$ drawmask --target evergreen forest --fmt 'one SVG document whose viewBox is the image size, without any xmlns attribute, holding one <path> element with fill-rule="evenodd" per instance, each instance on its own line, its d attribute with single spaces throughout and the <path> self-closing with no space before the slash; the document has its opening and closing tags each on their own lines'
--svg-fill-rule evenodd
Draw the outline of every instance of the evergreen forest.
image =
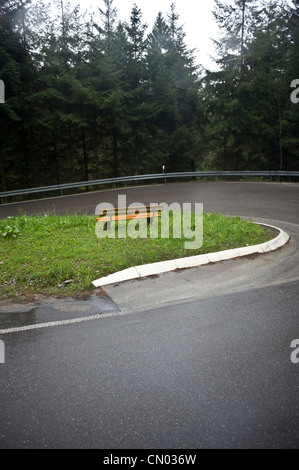
<svg viewBox="0 0 299 470">
<path fill-rule="evenodd" d="M 47 3 L 28 0 L 0 0 L 0 78 L 5 85 L 5 101 L 0 104 L 0 191 L 122 176 L 161 173 L 163 164 L 167 172 L 223 170 L 299 170 L 299 100 L 291 100 L 291 93 L 299 98 L 290 85 L 299 77 L 299 0 L 236 0 L 229 4 L 218 0 L 214 1 L 213 17 L 219 28 L 219 37 L 215 38 L 215 70 L 205 70 L 194 53 L 186 44 L 186 35 L 175 4 L 170 4 L 166 16 L 158 11 L 153 25 L 146 25 L 137 1 L 132 6 L 130 20 L 126 22 L 119 18 L 114 0 L 99 0 L 96 14 L 82 11 L 62 0 L 52 1 L 52 7 Z"/>
</svg>

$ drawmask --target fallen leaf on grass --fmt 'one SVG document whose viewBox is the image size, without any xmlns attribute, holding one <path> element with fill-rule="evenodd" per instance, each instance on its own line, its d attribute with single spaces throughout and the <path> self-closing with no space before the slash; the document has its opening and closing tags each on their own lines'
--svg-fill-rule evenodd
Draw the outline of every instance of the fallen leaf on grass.
<svg viewBox="0 0 299 470">
<path fill-rule="evenodd" d="M 67 281 L 63 281 L 63 283 L 58 285 L 59 288 L 64 287 L 68 284 L 74 282 L 74 280 L 65 280 Z"/>
<path fill-rule="evenodd" d="M 5 286 L 6 285 L 8 285 L 12 286 L 11 285 L 13 286 L 17 284 L 17 283 L 16 279 L 14 279 L 10 281 L 4 281 Z"/>
</svg>

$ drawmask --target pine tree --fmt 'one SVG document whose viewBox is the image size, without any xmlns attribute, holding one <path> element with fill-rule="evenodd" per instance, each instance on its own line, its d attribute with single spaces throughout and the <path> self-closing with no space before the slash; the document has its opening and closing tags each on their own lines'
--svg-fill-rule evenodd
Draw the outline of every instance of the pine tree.
<svg viewBox="0 0 299 470">
<path fill-rule="evenodd" d="M 257 8 L 257 0 L 235 0 L 233 5 L 226 4 L 218 0 L 214 0 L 215 4 L 213 15 L 220 29 L 223 33 L 219 40 L 214 41 L 220 58 L 215 61 L 223 68 L 233 68 L 238 67 L 242 70 L 247 49 L 247 45 L 252 39 L 254 30 L 259 27 L 262 21 L 262 15 L 263 9 Z"/>
<path fill-rule="evenodd" d="M 117 24 L 117 12 L 113 5 L 113 0 L 103 0 L 105 8 L 100 10 L 102 24 L 95 24 L 95 28 L 97 33 L 92 40 L 90 54 L 90 63 L 91 73 L 93 77 L 93 86 L 96 91 L 96 120 L 100 125 L 101 139 L 103 143 L 102 150 L 105 155 L 105 158 L 102 163 L 108 169 L 108 175 L 118 176 L 120 170 L 121 150 L 123 135 L 126 131 L 126 103 L 125 79 L 124 81 L 127 58 L 127 51 L 128 45 L 124 26 L 120 23 Z"/>
<path fill-rule="evenodd" d="M 288 78 L 288 66 L 291 49 L 288 20 L 284 15 L 285 8 L 284 2 L 263 4 L 263 10 L 253 4 L 247 6 L 250 22 L 243 26 L 243 18 L 246 18 L 246 4 L 236 0 L 234 6 L 225 7 L 217 0 L 217 7 L 221 7 L 223 12 L 238 15 L 229 17 L 224 15 L 216 17 L 225 31 L 225 39 L 218 50 L 222 54 L 216 62 L 222 67 L 218 73 L 208 73 L 206 79 L 207 114 L 210 120 L 209 137 L 216 154 L 215 163 L 222 169 L 268 169 L 279 170 L 287 167 L 287 147 L 286 138 L 289 125 L 288 110 L 290 103 Z M 232 54 L 234 46 L 236 52 Z"/>
<path fill-rule="evenodd" d="M 153 29 L 148 38 L 147 55 L 149 92 L 151 132 L 154 134 L 152 154 L 156 159 L 156 172 L 164 164 L 169 171 L 174 171 L 195 168 L 196 153 L 192 141 L 195 142 L 194 135 L 197 131 L 198 107 L 198 76 L 195 66 L 192 52 L 187 49 L 184 41 L 185 35 L 178 21 L 179 17 L 176 12 L 173 3 L 166 22 L 160 12 L 157 17 Z"/>
<path fill-rule="evenodd" d="M 142 23 L 142 12 L 135 4 L 132 9 L 130 19 L 130 23 L 125 25 L 127 36 L 127 62 L 126 71 L 124 79 L 127 93 L 126 94 L 127 117 L 128 131 L 126 138 L 125 145 L 126 158 L 124 159 L 125 165 L 124 170 L 125 174 L 137 174 L 147 171 L 146 157 L 148 144 L 147 119 L 147 108 L 146 99 L 148 90 L 147 85 L 147 75 L 145 55 L 146 47 L 146 41 L 145 34 L 147 25 Z"/>
<path fill-rule="evenodd" d="M 22 97 L 26 91 L 26 81 L 31 72 L 31 63 L 29 53 L 18 31 L 18 21 L 28 1 L 27 2 L 7 1 L 0 1 L 0 77 L 5 83 L 6 98 L 5 103 L 0 106 L 0 125 L 1 129 L 0 156 L 0 177 L 2 189 L 4 190 L 12 186 L 17 186 L 21 183 L 24 187 L 28 181 L 28 160 L 27 145 L 24 133 L 24 124 L 26 117 L 24 114 L 24 107 L 22 103 Z"/>
</svg>

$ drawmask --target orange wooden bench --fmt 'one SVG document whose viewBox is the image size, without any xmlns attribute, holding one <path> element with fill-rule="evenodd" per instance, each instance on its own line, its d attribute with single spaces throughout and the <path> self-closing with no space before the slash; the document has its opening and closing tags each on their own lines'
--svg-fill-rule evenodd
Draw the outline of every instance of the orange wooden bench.
<svg viewBox="0 0 299 470">
<path fill-rule="evenodd" d="M 105 223 L 104 230 L 109 230 L 112 221 L 119 221 L 137 219 L 147 219 L 147 225 L 150 225 L 155 217 L 161 217 L 161 212 L 163 209 L 163 207 L 157 204 L 158 205 L 139 206 L 135 206 L 120 208 L 111 209 L 109 208 L 100 210 L 102 211 L 103 215 L 95 219 Z M 137 213 L 133 211 L 138 211 Z"/>
</svg>

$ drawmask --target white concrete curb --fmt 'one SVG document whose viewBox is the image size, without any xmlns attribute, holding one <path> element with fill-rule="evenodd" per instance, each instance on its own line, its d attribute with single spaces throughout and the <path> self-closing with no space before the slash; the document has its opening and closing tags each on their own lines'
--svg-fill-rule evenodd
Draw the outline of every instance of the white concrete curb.
<svg viewBox="0 0 299 470">
<path fill-rule="evenodd" d="M 244 256 L 256 253 L 265 253 L 276 250 L 286 244 L 289 239 L 289 235 L 279 228 L 266 224 L 258 224 L 278 230 L 280 234 L 275 238 L 262 244 L 233 249 L 212 253 L 177 259 L 138 266 L 129 268 L 98 279 L 91 283 L 96 287 L 101 287 L 110 284 L 122 282 L 128 280 L 138 279 L 149 276 L 156 275 L 180 269 L 195 267 L 208 264 Z"/>
</svg>

